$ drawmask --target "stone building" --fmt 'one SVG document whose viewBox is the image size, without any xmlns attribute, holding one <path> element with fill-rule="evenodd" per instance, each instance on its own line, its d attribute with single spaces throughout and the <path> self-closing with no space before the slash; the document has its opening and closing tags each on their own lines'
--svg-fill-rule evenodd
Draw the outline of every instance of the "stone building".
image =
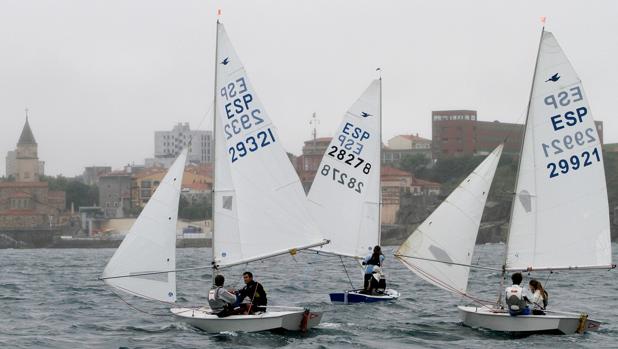
<svg viewBox="0 0 618 349">
<path fill-rule="evenodd" d="M 112 172 L 100 177 L 98 185 L 99 191 L 99 205 L 103 211 L 106 218 L 123 218 L 129 215 L 132 205 L 131 199 L 132 187 L 132 178 L 131 174 L 123 172 Z"/>
<path fill-rule="evenodd" d="M 316 138 L 311 140 L 305 141 L 302 150 L 302 154 L 294 159 L 293 164 L 298 174 L 305 191 L 308 192 L 310 188 L 323 156 L 327 149 L 331 141 L 332 137 L 324 137 L 320 138 Z"/>
<path fill-rule="evenodd" d="M 87 185 L 97 185 L 100 177 L 109 173 L 113 171 L 110 166 L 92 166 L 90 167 L 85 167 L 82 177 L 82 182 Z"/>
<path fill-rule="evenodd" d="M 9 229 L 13 230 L 51 228 L 65 224 L 70 217 L 65 214 L 66 208 L 66 197 L 64 191 L 50 191 L 47 182 L 40 182 L 40 176 L 44 173 L 38 157 L 38 148 L 27 118 L 14 153 L 14 161 L 11 165 L 10 181 L 0 182 L 0 229 Z"/>
<path fill-rule="evenodd" d="M 39 181 L 40 176 L 44 175 L 44 162 L 38 160 L 38 144 L 37 144 L 29 124 L 28 118 L 27 117 L 15 150 L 7 152 L 6 161 L 6 171 L 7 177 L 12 177 L 15 181 L 32 182 Z"/>
<path fill-rule="evenodd" d="M 524 125 L 515 123 L 505 123 L 497 121 L 477 121 L 477 110 L 443 110 L 441 111 L 432 111 L 432 152 L 435 159 L 447 157 L 481 155 L 487 155 L 500 144 L 504 143 L 504 154 L 519 154 L 524 133 Z M 595 123 L 601 144 L 603 144 L 603 121 L 595 121 Z"/>
<path fill-rule="evenodd" d="M 182 196 L 186 198 L 191 204 L 204 199 L 209 198 L 212 190 L 212 167 L 208 164 L 198 165 L 190 164 L 185 167 L 182 183 Z M 152 168 L 137 173 L 133 176 L 132 197 L 132 203 L 134 207 L 144 207 L 152 196 L 167 172 L 167 170 L 159 168 Z"/>
<path fill-rule="evenodd" d="M 382 161 L 384 164 L 391 165 L 399 163 L 404 158 L 407 156 L 422 155 L 428 159 L 432 159 L 432 153 L 431 148 L 432 140 L 421 137 L 417 134 L 415 135 L 398 135 L 388 140 L 387 146 L 383 147 L 382 154 Z"/>
<path fill-rule="evenodd" d="M 382 203 L 381 218 L 382 224 L 394 224 L 401 204 L 401 194 L 410 194 L 416 196 L 436 196 L 440 194 L 440 184 L 415 178 L 411 173 L 388 166 L 383 166 L 381 170 L 381 181 Z"/>
</svg>

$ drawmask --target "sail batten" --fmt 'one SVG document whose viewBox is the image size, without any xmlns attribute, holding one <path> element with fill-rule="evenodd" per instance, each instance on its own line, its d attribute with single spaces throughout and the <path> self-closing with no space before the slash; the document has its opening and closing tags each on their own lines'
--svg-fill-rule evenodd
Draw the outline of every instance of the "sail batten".
<svg viewBox="0 0 618 349">
<path fill-rule="evenodd" d="M 545 31 L 542 35 L 533 84 L 520 164 L 507 245 L 506 270 L 561 270 L 590 268 L 597 266 L 604 268 L 611 264 L 611 250 L 608 200 L 600 138 L 580 79 L 568 60 L 552 33 Z"/>
<path fill-rule="evenodd" d="M 214 265 L 225 266 L 261 259 L 277 251 L 284 251 L 299 246 L 323 244 L 323 238 L 309 214 L 305 194 L 299 179 L 281 143 L 278 132 L 257 95 L 243 66 L 227 35 L 223 24 L 218 23 L 217 56 L 215 103 L 216 113 L 215 142 L 214 222 L 213 254 Z"/>
<path fill-rule="evenodd" d="M 176 297 L 175 253 L 176 243 L 176 230 L 180 193 L 187 153 L 185 148 L 172 165 L 124 239 L 104 269 L 101 279 L 108 285 L 143 298 L 152 299 L 167 302 L 174 302 Z M 145 275 L 167 274 L 160 277 L 145 277 Z"/>
<path fill-rule="evenodd" d="M 380 129 L 381 119 L 380 100 L 381 80 L 375 79 L 367 88 L 345 114 L 318 167 L 308 197 L 310 211 L 325 237 L 331 240 L 330 244 L 323 247 L 322 251 L 336 255 L 360 258 L 368 254 L 374 246 L 379 244 L 380 216 L 379 203 L 380 199 L 381 133 Z"/>
<path fill-rule="evenodd" d="M 469 270 L 471 266 L 472 255 L 485 204 L 502 151 L 504 145 L 500 145 L 487 156 L 477 167 L 432 213 L 410 236 L 395 252 L 395 256 L 409 269 L 426 281 L 450 292 L 465 294 L 467 286 Z"/>
</svg>

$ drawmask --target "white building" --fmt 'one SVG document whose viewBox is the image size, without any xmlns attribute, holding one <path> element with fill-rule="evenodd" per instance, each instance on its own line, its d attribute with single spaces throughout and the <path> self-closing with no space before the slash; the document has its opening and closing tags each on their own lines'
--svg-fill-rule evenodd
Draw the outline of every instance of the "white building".
<svg viewBox="0 0 618 349">
<path fill-rule="evenodd" d="M 17 170 L 16 165 L 16 153 L 13 149 L 12 151 L 8 151 L 6 157 L 6 177 L 15 176 Z"/>
<path fill-rule="evenodd" d="M 194 163 L 210 163 L 212 160 L 212 131 L 207 131 L 191 130 L 188 123 L 179 123 L 170 131 L 155 131 L 155 159 L 147 159 L 146 165 L 151 162 L 169 167 L 173 161 L 179 154 L 183 148 L 188 147 L 189 151 L 187 161 Z"/>
</svg>

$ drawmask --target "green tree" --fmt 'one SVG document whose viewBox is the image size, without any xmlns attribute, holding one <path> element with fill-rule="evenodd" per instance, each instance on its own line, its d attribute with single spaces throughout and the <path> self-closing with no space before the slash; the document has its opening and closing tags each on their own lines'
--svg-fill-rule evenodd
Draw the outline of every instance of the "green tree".
<svg viewBox="0 0 618 349">
<path fill-rule="evenodd" d="M 191 203 L 188 199 L 181 195 L 179 202 L 179 217 L 183 219 L 194 220 L 202 220 L 211 218 L 211 202 L 208 198 L 204 198 L 195 203 Z"/>
<path fill-rule="evenodd" d="M 99 194 L 97 186 L 89 186 L 73 178 L 67 178 L 61 175 L 55 177 L 47 176 L 42 176 L 41 181 L 48 182 L 49 190 L 56 191 L 64 191 L 66 196 L 66 208 L 70 209 L 72 202 L 77 211 L 81 206 L 90 206 L 97 203 Z"/>
<path fill-rule="evenodd" d="M 407 155 L 403 157 L 400 161 L 398 165 L 399 168 L 405 171 L 415 174 L 420 170 L 424 168 L 428 165 L 430 161 L 427 157 L 422 154 L 415 154 L 411 155 Z"/>
</svg>

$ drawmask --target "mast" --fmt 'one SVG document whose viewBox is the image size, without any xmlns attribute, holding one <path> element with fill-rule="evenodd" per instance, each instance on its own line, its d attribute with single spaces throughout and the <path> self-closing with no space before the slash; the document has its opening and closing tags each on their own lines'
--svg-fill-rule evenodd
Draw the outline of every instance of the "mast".
<svg viewBox="0 0 618 349">
<path fill-rule="evenodd" d="M 504 253 L 504 260 L 502 268 L 502 273 L 500 283 L 500 288 L 498 294 L 498 305 L 502 305 L 502 291 L 504 287 L 504 281 L 506 274 L 506 264 L 507 260 L 511 226 L 515 204 L 516 204 L 517 194 L 517 190 L 519 179 L 519 172 L 520 172 L 523 155 L 524 146 L 526 138 L 526 132 L 529 119 L 532 96 L 533 98 L 535 79 L 540 55 L 540 51 L 543 39 L 544 31 L 544 25 L 543 25 L 539 41 L 533 74 L 532 84 L 530 90 L 525 121 L 523 131 L 523 135 L 520 150 L 518 165 L 515 179 L 514 190 L 511 206 L 507 236 Z"/>
<path fill-rule="evenodd" d="M 378 178 L 379 197 L 378 206 L 378 245 L 381 245 L 381 215 L 382 201 L 381 178 L 382 156 L 382 85 L 381 68 L 377 68 L 379 76 L 379 113 L 380 117 L 379 128 L 379 149 Z"/>
<path fill-rule="evenodd" d="M 212 266 L 212 282 L 214 285 L 214 280 L 217 269 L 215 261 L 215 215 L 216 193 L 216 166 L 217 148 L 216 135 L 217 131 L 216 127 L 217 123 L 217 79 L 218 57 L 218 45 L 219 19 L 217 19 L 216 26 L 216 32 L 215 55 L 214 63 L 215 71 L 214 76 L 213 99 L 213 126 L 212 139 L 213 143 L 212 170 L 212 180 L 211 217 L 212 228 L 211 233 Z"/>
</svg>

